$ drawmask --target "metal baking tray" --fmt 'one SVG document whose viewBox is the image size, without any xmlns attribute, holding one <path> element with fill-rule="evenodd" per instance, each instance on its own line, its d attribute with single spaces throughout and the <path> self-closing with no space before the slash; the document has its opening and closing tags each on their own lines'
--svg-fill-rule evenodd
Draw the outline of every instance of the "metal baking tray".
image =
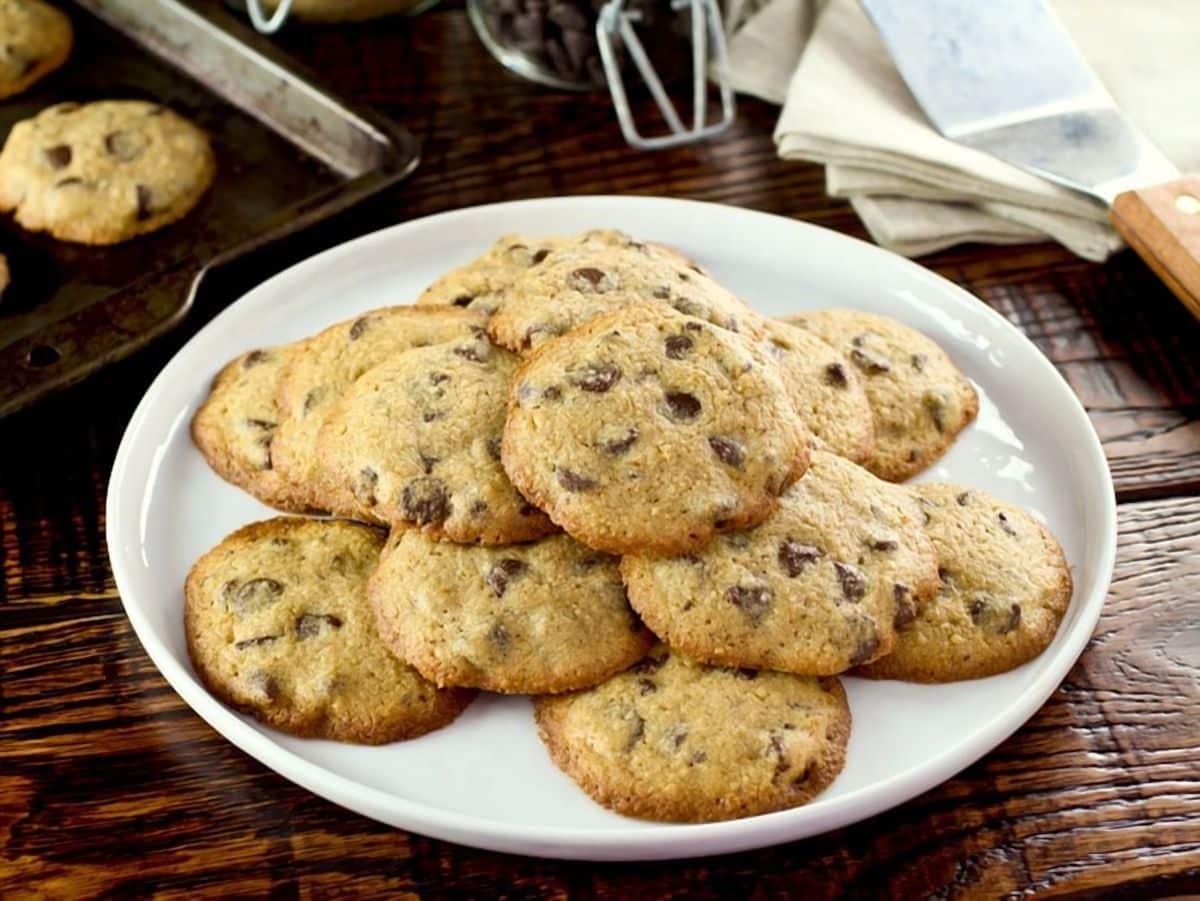
<svg viewBox="0 0 1200 901">
<path fill-rule="evenodd" d="M 6 254 L 13 279 L 0 301 L 0 416 L 6 415 L 129 354 L 182 321 L 192 305 L 206 273 L 302 231 L 395 184 L 417 166 L 418 146 L 410 132 L 370 112 L 346 104 L 318 86 L 311 75 L 214 3 L 197 0 L 76 0 L 64 5 L 76 29 L 76 46 L 66 66 L 27 92 L 0 104 L 0 138 L 17 122 L 56 102 L 104 99 L 155 99 L 188 117 L 211 135 L 219 169 L 213 186 L 193 211 L 174 225 L 131 241 L 108 247 L 87 247 L 24 231 L 8 217 L 0 217 L 0 253 Z"/>
</svg>

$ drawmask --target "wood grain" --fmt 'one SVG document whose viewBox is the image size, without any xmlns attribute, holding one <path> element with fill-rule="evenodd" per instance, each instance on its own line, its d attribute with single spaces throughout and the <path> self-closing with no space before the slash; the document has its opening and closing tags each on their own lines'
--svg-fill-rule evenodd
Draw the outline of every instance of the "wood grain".
<svg viewBox="0 0 1200 901">
<path fill-rule="evenodd" d="M 744 100 L 734 132 L 719 143 L 644 156 L 622 146 L 606 99 L 549 93 L 510 78 L 477 47 L 461 10 L 447 9 L 428 16 L 345 29 L 288 31 L 283 42 L 340 89 L 407 122 L 425 141 L 425 161 L 417 176 L 392 196 L 338 220 L 328 231 L 213 281 L 183 329 L 82 385 L 0 425 L 0 897 L 355 895 L 545 898 L 868 896 L 890 892 L 901 897 L 1160 895 L 1200 891 L 1200 547 L 1199 327 L 1138 260 L 1128 253 L 1098 267 L 1050 245 L 953 249 L 922 261 L 975 292 L 1033 339 L 1080 394 L 1106 447 L 1122 503 L 1118 577 L 1092 645 L 1044 710 L 996 751 L 931 793 L 865 823 L 794 845 L 703 861 L 605 866 L 521 860 L 406 834 L 347 813 L 282 780 L 224 742 L 185 707 L 148 661 L 120 609 L 103 546 L 104 492 L 116 445 L 138 399 L 173 351 L 225 302 L 294 256 L 391 222 L 469 204 L 540 195 L 607 192 L 671 194 L 736 204 L 803 219 L 862 236 L 849 207 L 825 198 L 819 169 L 777 161 L 770 140 L 775 110 Z"/>
</svg>

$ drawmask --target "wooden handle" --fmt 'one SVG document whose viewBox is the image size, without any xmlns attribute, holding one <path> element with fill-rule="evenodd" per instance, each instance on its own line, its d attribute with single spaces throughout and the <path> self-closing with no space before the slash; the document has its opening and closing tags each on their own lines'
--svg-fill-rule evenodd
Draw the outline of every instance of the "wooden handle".
<svg viewBox="0 0 1200 901">
<path fill-rule="evenodd" d="M 1121 235 L 1194 315 L 1200 318 L 1200 175 L 1187 175 L 1173 181 L 1143 189 L 1124 192 L 1116 197 L 1110 213 L 1112 222 Z"/>
</svg>

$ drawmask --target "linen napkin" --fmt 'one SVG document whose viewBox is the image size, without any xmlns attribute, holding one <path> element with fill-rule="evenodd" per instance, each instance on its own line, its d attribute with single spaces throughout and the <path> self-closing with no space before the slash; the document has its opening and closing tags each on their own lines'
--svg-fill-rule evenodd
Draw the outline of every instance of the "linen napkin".
<svg viewBox="0 0 1200 901">
<path fill-rule="evenodd" d="M 1005 243 L 1051 238 L 1087 259 L 1101 260 L 1122 246 L 1098 202 L 943 138 L 929 125 L 898 73 L 877 33 L 855 0 L 758 0 L 742 0 L 729 42 L 731 71 L 737 89 L 784 104 L 775 135 L 780 157 L 825 163 L 829 194 L 848 197 L 877 243 L 913 256 L 969 240 Z M 1200 4 L 1192 0 L 1055 0 L 1051 5 L 1119 106 L 1183 172 L 1200 168 L 1200 40 Z M 786 85 L 781 73 L 791 66 Z"/>
</svg>

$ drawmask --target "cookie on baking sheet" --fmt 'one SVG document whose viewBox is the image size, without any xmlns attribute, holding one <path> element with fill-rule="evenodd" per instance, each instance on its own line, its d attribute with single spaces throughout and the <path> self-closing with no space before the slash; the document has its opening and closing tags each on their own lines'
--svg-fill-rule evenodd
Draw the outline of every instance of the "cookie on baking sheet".
<svg viewBox="0 0 1200 901">
<path fill-rule="evenodd" d="M 185 626 L 189 654 L 198 675 L 212 693 L 225 702 L 284 732 L 370 744 L 378 744 L 417 736 L 450 723 L 473 698 L 472 691 L 441 690 L 392 656 L 378 634 L 366 595 L 367 578 L 377 565 L 384 537 L 376 530 L 358 523 L 285 517 L 248 525 L 231 534 L 196 562 L 186 581 Z"/>
<path fill-rule="evenodd" d="M 683 553 L 703 547 L 716 533 L 750 526 L 767 517 L 782 492 L 805 471 L 809 454 L 809 433 L 791 406 L 776 369 L 758 346 L 731 332 L 664 306 L 636 305 L 607 314 L 540 348 L 515 374 L 502 448 L 503 465 L 519 491 L 574 537 L 590 546 L 614 553 Z"/>
<path fill-rule="evenodd" d="M 871 407 L 856 371 L 839 351 L 811 332 L 778 320 L 762 319 L 759 325 L 763 332 L 763 345 L 778 364 L 781 377 L 793 406 L 813 434 L 814 445 L 858 463 L 868 459 L 874 446 L 874 427 Z"/>
<path fill-rule="evenodd" d="M 394 653 L 439 685 L 465 686 L 510 693 L 554 693 L 595 685 L 643 657 L 653 641 L 627 604 L 616 559 L 591 550 L 560 534 L 535 543 L 502 547 L 480 547 L 433 541 L 419 532 L 394 532 L 379 568 L 370 580 L 369 593 L 381 633 Z"/>
<path fill-rule="evenodd" d="M 19 93 L 62 65 L 69 56 L 73 42 L 73 31 L 70 20 L 64 13 L 41 0 L 0 0 L 0 100 Z"/>
<path fill-rule="evenodd" d="M 694 265 L 690 259 L 666 245 L 637 241 L 621 231 L 609 229 L 596 229 L 576 234 L 535 237 L 520 235 L 508 235 L 499 239 L 483 255 L 443 275 L 425 290 L 416 303 L 423 305 L 450 305 L 469 308 L 490 315 L 496 308 L 504 291 L 527 271 L 542 264 L 552 253 L 564 249 L 631 247 L 644 248 L 685 265 Z"/>
<path fill-rule="evenodd" d="M 115 244 L 175 222 L 191 210 L 213 181 L 216 165 L 207 135 L 189 121 L 160 105 L 142 101 L 101 101 L 86 104 L 60 103 L 14 125 L 0 154 L 0 211 L 15 211 L 16 221 L 27 230 L 48 232 L 57 239 L 93 245 Z"/>
<path fill-rule="evenodd" d="M 905 490 L 879 480 L 851 461 L 817 450 L 806 474 L 781 497 L 778 508 L 761 524 L 750 530 L 722 535 L 702 550 L 683 557 L 625 556 L 620 564 L 631 602 L 649 628 L 672 647 L 707 663 L 822 675 L 838 673 L 886 654 L 892 647 L 897 625 L 911 620 L 923 600 L 938 590 L 937 562 L 929 539 L 921 528 L 917 506 Z"/>
<path fill-rule="evenodd" d="M 972 385 L 937 344 L 916 330 L 888 317 L 844 309 L 825 309 L 785 317 L 785 321 L 810 330 L 843 352 L 857 369 L 873 411 L 875 427 L 875 445 L 864 465 L 877 475 L 890 481 L 902 481 L 934 463 L 978 413 L 978 397 Z"/>
<path fill-rule="evenodd" d="M 410 349 L 480 335 L 483 316 L 468 310 L 398 306 L 372 311 L 334 325 L 301 343 L 280 374 L 277 399 L 282 418 L 271 444 L 272 461 L 284 478 L 297 485 L 308 486 L 312 502 L 336 513 L 353 516 L 359 506 L 352 493 L 315 485 L 318 474 L 316 442 L 321 425 L 345 390 L 365 372 L 394 354 Z"/>
<path fill-rule="evenodd" d="M 734 819 L 799 806 L 814 798 L 835 779 L 843 767 L 851 723 L 845 692 L 837 679 L 709 667 L 660 646 L 632 668 L 591 689 L 557 697 L 542 697 L 535 700 L 535 715 L 541 737 L 555 763 L 598 802 L 622 814 L 649 819 L 692 822 Z"/>
<path fill-rule="evenodd" d="M 706 274 L 675 255 L 667 255 L 649 244 L 604 247 L 586 246 L 559 250 L 517 278 L 502 294 L 487 327 L 494 341 L 516 352 L 524 353 L 598 316 L 635 303 L 659 304 L 704 319 L 730 331 L 753 331 L 758 318 L 744 303 Z"/>
<path fill-rule="evenodd" d="M 281 419 L 275 398 L 280 373 L 299 345 L 292 344 L 255 350 L 239 356 L 224 367 L 215 378 L 207 398 L 197 411 L 191 423 L 191 438 L 209 464 L 221 477 L 269 505 L 290 512 L 311 512 L 312 508 L 304 488 L 287 481 L 272 464 L 271 441 Z"/>
<path fill-rule="evenodd" d="M 387 523 L 399 528 L 419 528 L 435 537 L 454 541 L 499 544 L 531 540 L 557 531 L 548 518 L 519 495 L 500 464 L 500 450 L 509 386 L 519 361 L 515 355 L 492 345 L 482 333 L 455 341 L 401 352 L 372 368 L 351 385 L 331 409 L 318 433 L 317 452 L 321 473 L 316 486 L 331 486 L 337 496 L 352 496 L 357 506 L 354 518 Z M 338 501 L 318 494 L 317 503 Z"/>
<path fill-rule="evenodd" d="M 891 654 L 858 671 L 865 676 L 923 682 L 944 682 L 983 677 L 1004 672 L 1037 657 L 1052 641 L 1069 605 L 1073 588 L 1069 567 L 1058 541 L 1039 521 L 1020 509 L 1001 502 L 982 491 L 936 482 L 913 487 L 925 516 L 925 529 L 932 539 L 939 562 L 942 588 L 924 604 L 914 620 L 900 629 Z"/>
</svg>

